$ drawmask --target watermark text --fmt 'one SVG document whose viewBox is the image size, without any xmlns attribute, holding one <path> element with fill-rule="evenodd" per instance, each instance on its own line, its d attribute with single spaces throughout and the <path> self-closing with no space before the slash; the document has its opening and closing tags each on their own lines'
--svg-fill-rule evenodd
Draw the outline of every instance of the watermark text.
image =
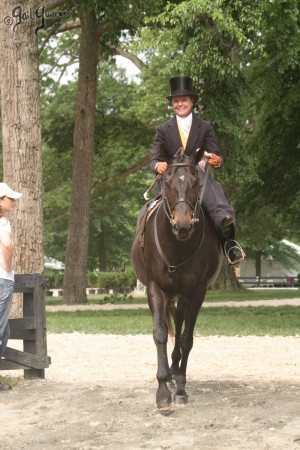
<svg viewBox="0 0 300 450">
<path fill-rule="evenodd" d="M 24 22 L 31 21 L 35 22 L 36 26 L 35 29 L 35 33 L 37 36 L 38 31 L 45 28 L 45 19 L 48 18 L 68 17 L 70 15 L 70 11 L 45 11 L 45 7 L 43 4 L 34 7 L 30 7 L 28 10 L 24 10 L 21 5 L 16 6 L 12 9 L 11 14 L 6 16 L 4 19 L 4 24 L 10 27 L 13 26 L 14 33 L 20 25 L 21 26 Z"/>
</svg>

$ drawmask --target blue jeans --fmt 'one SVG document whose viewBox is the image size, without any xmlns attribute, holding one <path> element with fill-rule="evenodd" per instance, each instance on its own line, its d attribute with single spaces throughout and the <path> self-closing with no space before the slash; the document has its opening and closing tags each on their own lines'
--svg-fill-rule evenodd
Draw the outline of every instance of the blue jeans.
<svg viewBox="0 0 300 450">
<path fill-rule="evenodd" d="M 1 358 L 4 354 L 10 334 L 10 330 L 8 321 L 12 299 L 13 295 L 14 285 L 13 281 L 0 278 L 0 356 Z"/>
</svg>

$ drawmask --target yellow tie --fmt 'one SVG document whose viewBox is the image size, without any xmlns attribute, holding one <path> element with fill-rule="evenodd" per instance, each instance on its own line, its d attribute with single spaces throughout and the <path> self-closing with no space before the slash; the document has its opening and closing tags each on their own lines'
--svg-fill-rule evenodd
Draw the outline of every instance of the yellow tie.
<svg viewBox="0 0 300 450">
<path fill-rule="evenodd" d="M 180 135 L 180 136 L 184 150 L 185 150 L 188 138 L 188 136 L 186 137 L 179 123 L 177 123 Z"/>
</svg>

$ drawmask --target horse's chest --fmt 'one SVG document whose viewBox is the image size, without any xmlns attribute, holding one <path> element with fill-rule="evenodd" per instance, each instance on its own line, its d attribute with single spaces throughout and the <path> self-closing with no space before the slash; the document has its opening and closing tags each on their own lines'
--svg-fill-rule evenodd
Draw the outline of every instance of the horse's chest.
<svg viewBox="0 0 300 450">
<path fill-rule="evenodd" d="M 165 272 L 161 272 L 158 276 L 157 281 L 160 286 L 164 291 L 168 291 L 171 295 L 178 294 L 186 295 L 190 292 L 194 291 L 199 284 L 201 284 L 201 277 L 200 277 L 193 273 L 189 273 L 178 271 L 170 272 L 166 270 Z"/>
</svg>

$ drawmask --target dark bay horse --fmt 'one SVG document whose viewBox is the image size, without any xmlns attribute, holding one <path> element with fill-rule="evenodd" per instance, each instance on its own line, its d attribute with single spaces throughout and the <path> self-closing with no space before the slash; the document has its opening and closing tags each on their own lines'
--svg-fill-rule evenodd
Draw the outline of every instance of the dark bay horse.
<svg viewBox="0 0 300 450">
<path fill-rule="evenodd" d="M 222 254 L 218 239 L 213 225 L 201 208 L 201 193 L 199 171 L 195 168 L 198 161 L 183 154 L 174 157 L 168 164 L 168 169 L 162 179 L 162 201 L 150 217 L 143 229 L 139 229 L 132 246 L 132 263 L 137 277 L 147 288 L 148 303 L 153 317 L 153 336 L 157 349 L 158 364 L 157 369 L 158 388 L 156 398 L 158 408 L 168 407 L 172 401 L 172 396 L 168 386 L 172 385 L 171 380 L 174 379 L 176 383 L 175 403 L 187 403 L 188 397 L 185 390 L 188 357 L 193 345 L 193 337 L 194 327 L 207 290 L 215 281 L 220 271 Z M 167 351 L 168 334 L 172 331 L 171 318 L 175 326 L 175 345 L 171 356 L 173 364 L 169 367 Z"/>
</svg>

